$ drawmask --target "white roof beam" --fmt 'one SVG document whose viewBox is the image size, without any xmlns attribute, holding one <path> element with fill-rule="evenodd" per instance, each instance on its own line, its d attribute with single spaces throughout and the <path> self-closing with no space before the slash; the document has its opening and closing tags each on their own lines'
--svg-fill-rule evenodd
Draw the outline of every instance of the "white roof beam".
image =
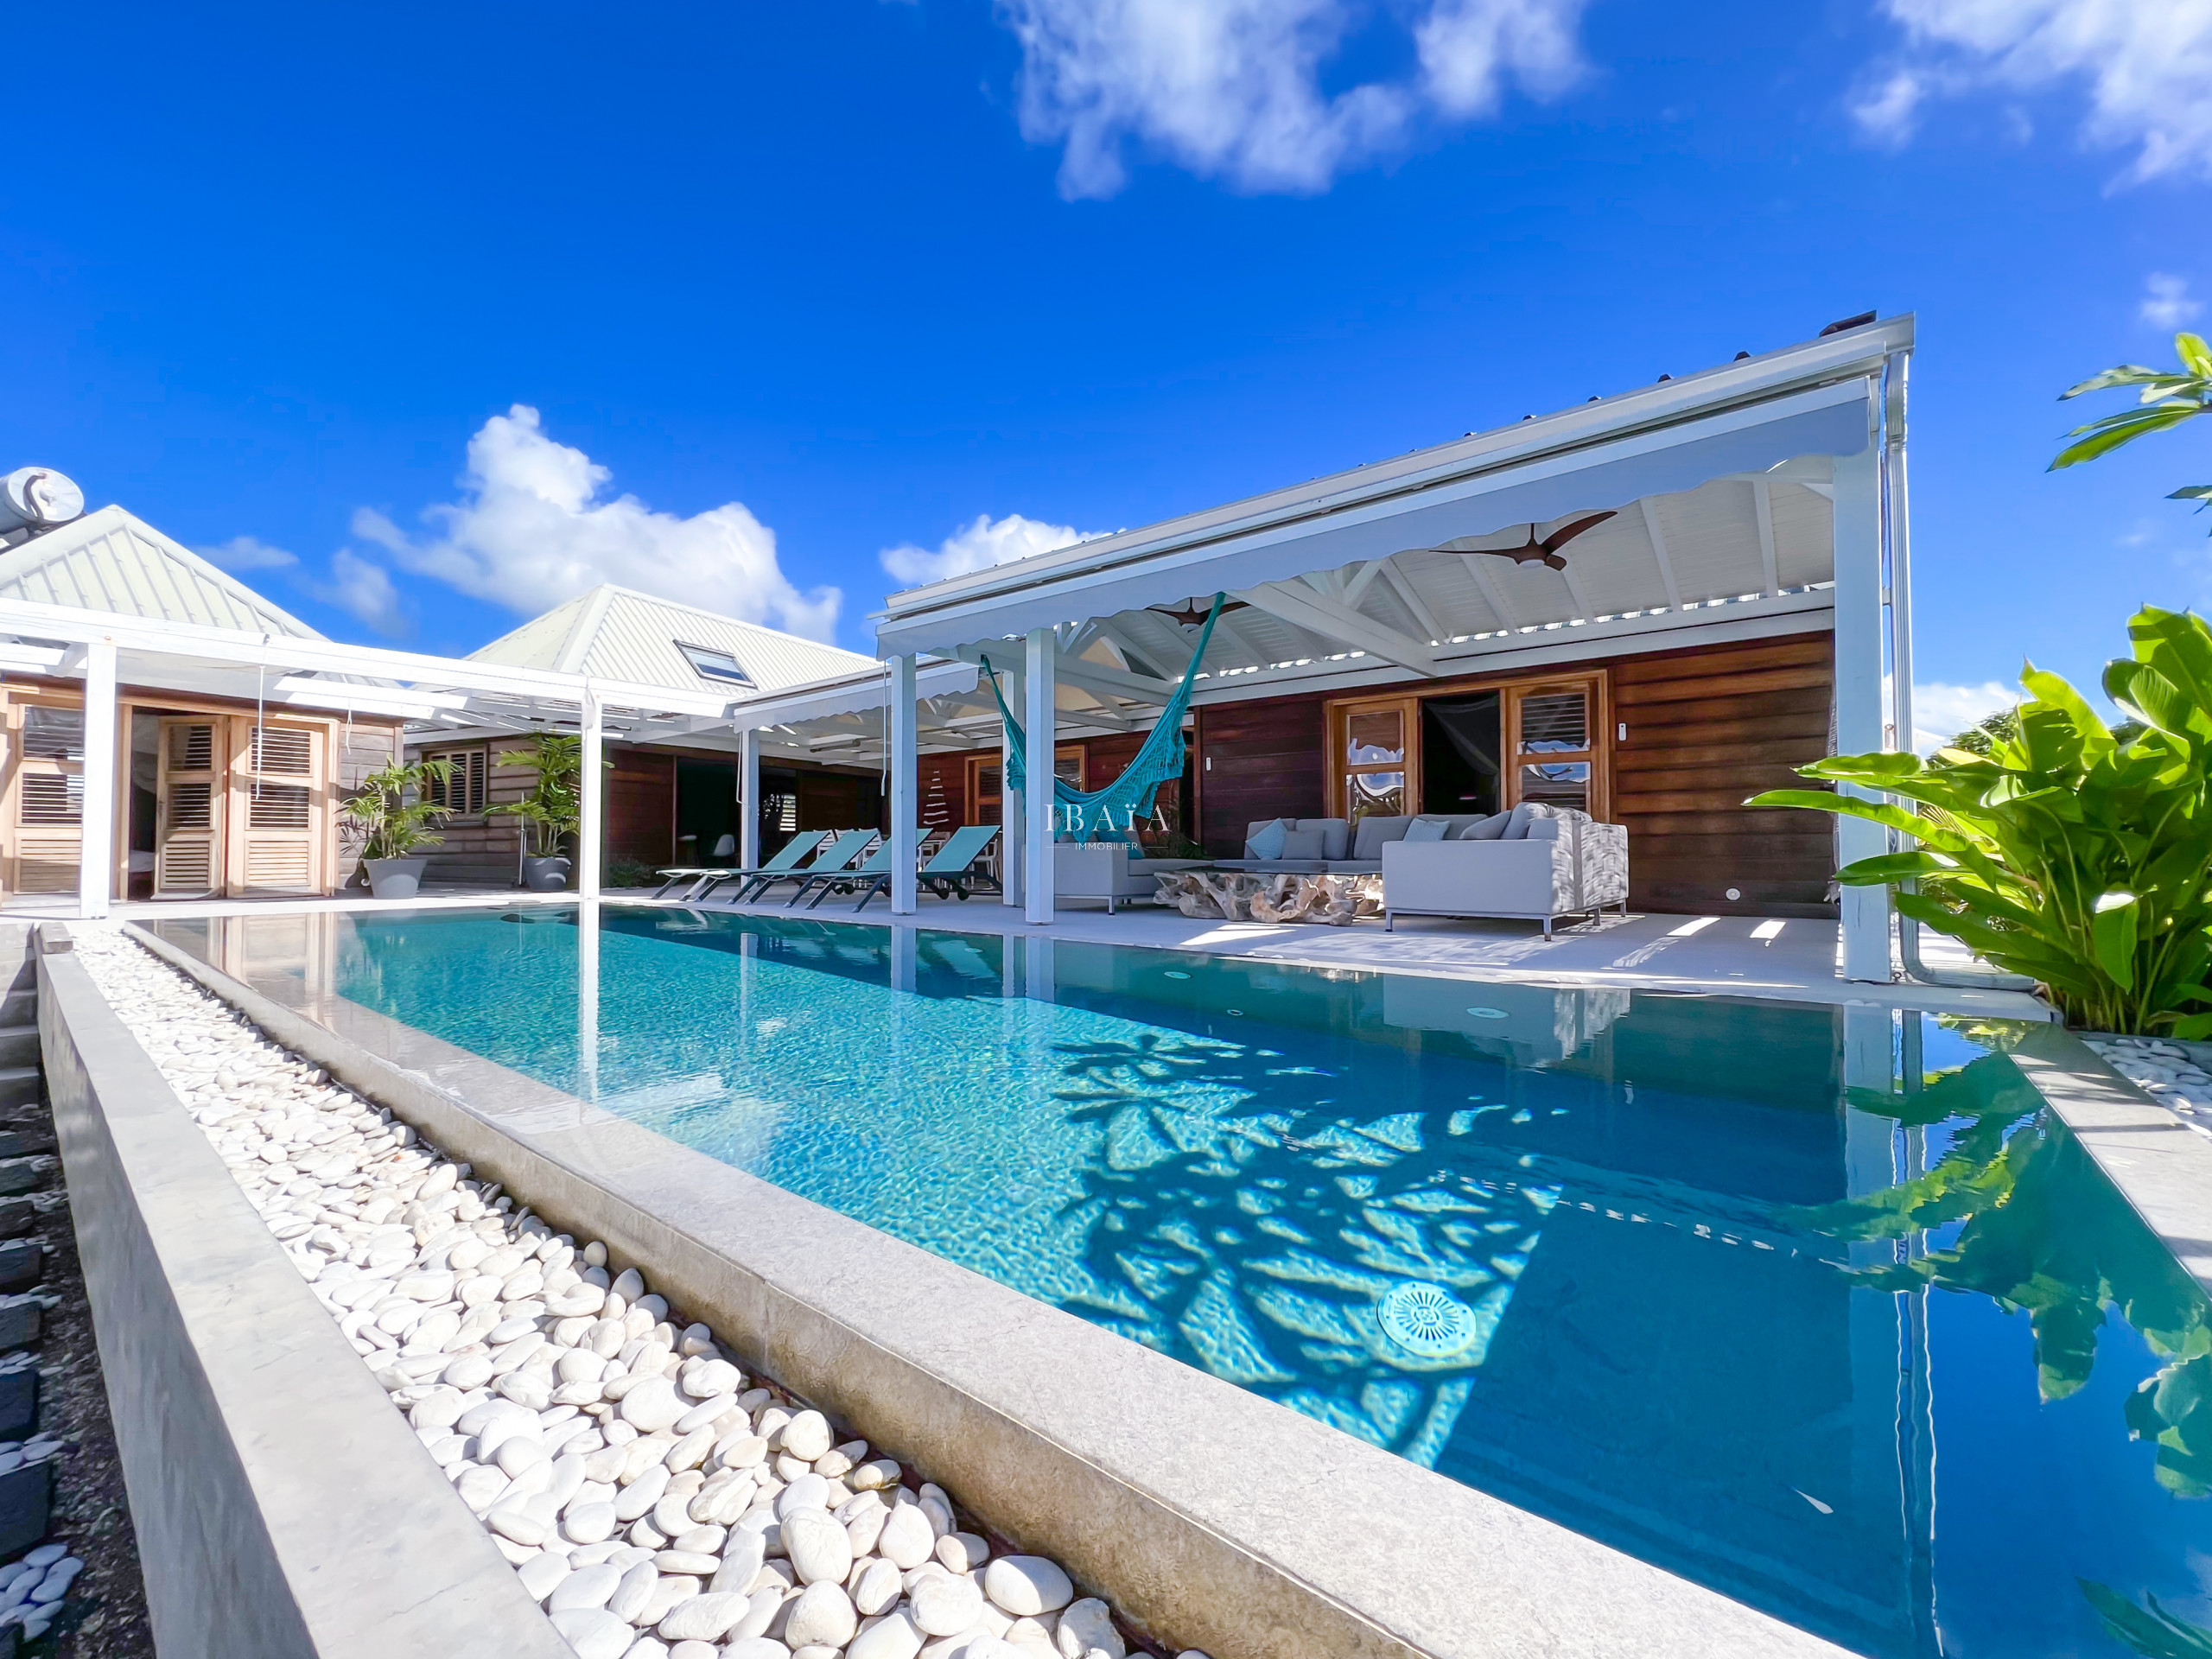
<svg viewBox="0 0 2212 1659">
<path fill-rule="evenodd" d="M 1771 506 L 1770 484 L 1764 477 L 1750 480 L 1761 554 L 1764 594 L 1770 598 L 1779 594 L 1778 569 Z"/>
<path fill-rule="evenodd" d="M 1676 577 L 1658 520 L 1653 499 L 1649 496 L 1639 498 L 1638 503 L 1654 557 L 1659 569 L 1669 606 L 1679 609 L 1681 601 Z"/>
<path fill-rule="evenodd" d="M 1468 572 L 1482 592 L 1495 617 L 1504 628 L 1512 629 L 1520 626 L 1519 619 L 1510 606 L 1487 562 L 1482 556 L 1462 556 Z"/>
<path fill-rule="evenodd" d="M 1325 639 L 1351 645 L 1428 678 L 1439 671 L 1430 647 L 1300 585 L 1269 582 L 1234 595 L 1282 621 Z"/>
<path fill-rule="evenodd" d="M 1383 560 L 1369 566 L 1370 571 L 1379 570 L 1385 582 L 1432 640 L 1440 643 L 1450 636 L 1414 589 L 1408 577 L 1395 567 L 1394 561 Z"/>
<path fill-rule="evenodd" d="M 1339 596 L 1347 607 L 1357 609 L 1368 588 L 1381 575 L 1392 573 L 1392 562 L 1387 558 L 1368 561 L 1343 587 Z"/>
</svg>

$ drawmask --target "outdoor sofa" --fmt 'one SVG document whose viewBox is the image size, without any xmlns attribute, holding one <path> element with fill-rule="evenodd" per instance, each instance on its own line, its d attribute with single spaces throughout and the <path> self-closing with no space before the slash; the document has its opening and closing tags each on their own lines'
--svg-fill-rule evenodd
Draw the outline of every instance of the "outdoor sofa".
<svg viewBox="0 0 2212 1659">
<path fill-rule="evenodd" d="M 1120 902 L 1153 899 L 1157 892 L 1156 874 L 1207 866 L 1205 860 L 1148 858 L 1125 842 L 1061 842 L 1054 845 L 1054 902 L 1073 899 L 1103 900 L 1110 915 Z"/>
<path fill-rule="evenodd" d="M 1598 822 L 1580 811 L 1526 803 L 1459 835 L 1393 839 L 1382 849 L 1385 931 L 1402 914 L 1540 920 L 1548 939 L 1559 917 L 1586 914 L 1593 919 L 1605 907 L 1617 905 L 1625 912 L 1628 896 L 1628 852 L 1626 827 Z"/>
</svg>

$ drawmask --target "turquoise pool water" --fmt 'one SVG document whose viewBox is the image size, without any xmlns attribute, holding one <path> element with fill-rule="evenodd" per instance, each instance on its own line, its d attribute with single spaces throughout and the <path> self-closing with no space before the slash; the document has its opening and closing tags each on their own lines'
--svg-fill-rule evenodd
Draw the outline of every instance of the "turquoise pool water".
<svg viewBox="0 0 2212 1659">
<path fill-rule="evenodd" d="M 574 912 L 422 912 L 344 919 L 314 965 L 341 994 L 1166 1353 L 1882 1659 L 2212 1652 L 2212 1322 L 2202 1296 L 2012 1069 L 2003 1027 L 1968 1030 L 1912 1014 L 1357 974 L 1128 948 L 607 906 L 597 936 L 596 1042 L 579 1042 L 579 931 Z M 299 938 L 296 918 L 222 923 L 228 963 L 282 962 Z M 1406 1286 L 1450 1298 L 1443 1353 L 1380 1312 Z M 207 950 L 205 923 L 164 929 Z"/>
</svg>

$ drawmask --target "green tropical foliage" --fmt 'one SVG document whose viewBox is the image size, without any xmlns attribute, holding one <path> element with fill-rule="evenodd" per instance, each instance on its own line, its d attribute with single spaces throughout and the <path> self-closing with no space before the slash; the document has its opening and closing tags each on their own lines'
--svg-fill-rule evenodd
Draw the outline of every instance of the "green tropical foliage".
<svg viewBox="0 0 2212 1659">
<path fill-rule="evenodd" d="M 2174 338 L 2180 372 L 2160 371 L 2133 365 L 2116 365 L 2062 392 L 2062 401 L 2093 391 L 2125 387 L 2139 387 L 2138 408 L 2120 410 L 2075 429 L 2067 435 L 2073 441 L 2050 462 L 2050 470 L 2062 469 L 2098 458 L 2145 435 L 2171 429 L 2198 416 L 2212 413 L 2212 350 L 2200 336 L 2183 331 Z M 2212 484 L 2198 484 L 2172 492 L 2168 499 L 2196 500 L 2212 505 Z"/>
<path fill-rule="evenodd" d="M 578 831 L 581 823 L 582 739 L 575 735 L 537 731 L 531 734 L 529 747 L 500 753 L 495 759 L 499 766 L 531 766 L 537 770 L 536 782 L 521 800 L 486 807 L 487 815 L 514 816 L 524 822 L 525 851 L 542 856 L 556 855 L 564 839 Z"/>
<path fill-rule="evenodd" d="M 408 764 L 394 763 L 362 778 L 355 791 L 340 804 L 341 813 L 361 829 L 364 837 L 361 856 L 366 861 L 406 857 L 418 849 L 441 846 L 442 839 L 429 828 L 449 815 L 449 809 L 428 799 L 428 785 L 448 781 L 454 763 L 442 760 L 424 760 Z"/>
<path fill-rule="evenodd" d="M 1857 861 L 1837 874 L 1842 884 L 1896 886 L 1898 911 L 1961 941 L 1997 967 L 2036 979 L 2072 1024 L 2116 1033 L 2212 1035 L 2212 632 L 2199 617 L 2146 607 L 2129 622 L 2133 656 L 2108 663 L 2103 690 L 2131 720 L 2112 729 L 2065 678 L 2027 666 L 2015 736 L 1993 736 L 1986 754 L 1948 748 L 1930 759 L 1891 753 L 1830 757 L 1798 769 L 1802 776 L 1898 798 L 1892 802 L 1812 788 L 1768 791 L 1746 804 L 1808 808 L 1870 819 L 1916 839 L 1918 847 Z"/>
<path fill-rule="evenodd" d="M 2142 1608 L 2105 1584 L 2078 1579 L 2077 1585 L 2095 1611 L 2107 1633 L 2144 1659 L 2212 1659 L 2212 1631 L 2183 1620 L 2167 1611 L 2155 1595 L 2146 1594 Z"/>
<path fill-rule="evenodd" d="M 2018 709 L 2008 708 L 1989 715 L 1975 725 L 1953 737 L 1946 747 L 1980 756 L 1988 755 L 1996 741 L 2016 740 L 2018 734 Z"/>
</svg>

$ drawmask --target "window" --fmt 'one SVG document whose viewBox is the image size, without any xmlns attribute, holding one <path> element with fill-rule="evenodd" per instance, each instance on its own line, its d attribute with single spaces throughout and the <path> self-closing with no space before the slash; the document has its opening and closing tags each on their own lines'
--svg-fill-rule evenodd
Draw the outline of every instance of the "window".
<svg viewBox="0 0 2212 1659">
<path fill-rule="evenodd" d="M 1396 817 L 1413 811 L 1408 778 L 1418 775 L 1418 703 L 1411 698 L 1368 699 L 1334 705 L 1331 724 L 1332 772 L 1338 784 L 1338 814 L 1355 822 L 1368 816 Z"/>
<path fill-rule="evenodd" d="M 727 652 L 693 645 L 678 641 L 673 643 L 702 678 L 752 689 L 757 683 L 738 661 Z"/>
<path fill-rule="evenodd" d="M 1546 677 L 1439 687 L 1423 696 L 1347 699 L 1330 704 L 1328 734 L 1332 811 L 1354 821 L 1370 815 L 1395 817 L 1421 812 L 1471 816 L 1528 802 L 1575 808 L 1603 818 L 1608 808 L 1603 674 L 1587 671 Z"/>
<path fill-rule="evenodd" d="M 78 762 L 83 761 L 85 722 L 82 710 L 33 705 L 25 708 L 22 741 L 24 755 L 34 758 Z"/>
<path fill-rule="evenodd" d="M 469 749 L 435 751 L 425 754 L 426 760 L 442 760 L 450 763 L 452 770 L 448 779 L 429 778 L 425 784 L 425 798 L 460 816 L 480 815 L 485 810 L 487 798 L 488 750 L 479 747 Z"/>
</svg>

